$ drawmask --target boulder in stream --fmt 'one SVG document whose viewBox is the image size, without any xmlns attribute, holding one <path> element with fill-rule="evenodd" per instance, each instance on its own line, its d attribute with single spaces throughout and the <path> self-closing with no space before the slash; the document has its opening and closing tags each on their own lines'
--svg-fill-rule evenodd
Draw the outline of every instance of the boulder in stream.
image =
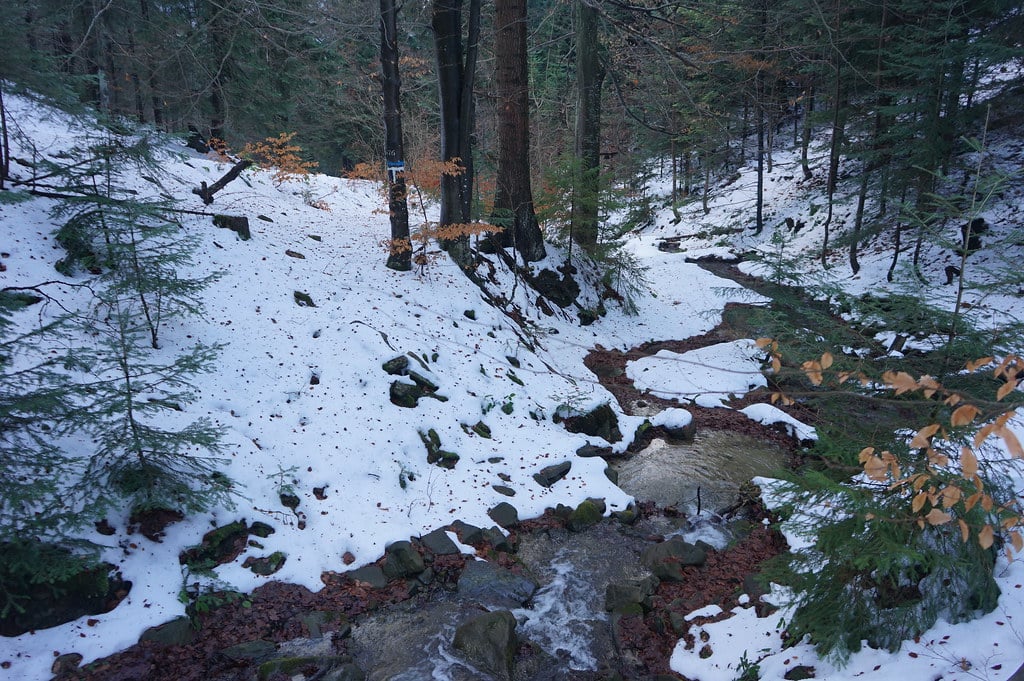
<svg viewBox="0 0 1024 681">
<path fill-rule="evenodd" d="M 517 624 L 515 617 L 508 610 L 499 610 L 477 616 L 462 625 L 456 631 L 452 646 L 459 654 L 475 666 L 506 681 L 512 681 L 518 639 L 515 631 Z"/>
</svg>

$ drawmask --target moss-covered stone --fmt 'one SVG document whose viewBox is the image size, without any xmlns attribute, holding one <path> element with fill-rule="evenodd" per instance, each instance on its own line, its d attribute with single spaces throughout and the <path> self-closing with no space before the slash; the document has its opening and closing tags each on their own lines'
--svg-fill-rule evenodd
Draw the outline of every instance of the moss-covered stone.
<svg viewBox="0 0 1024 681">
<path fill-rule="evenodd" d="M 181 564 L 187 565 L 191 571 L 196 571 L 200 572 L 209 570 L 216 566 L 233 561 L 244 549 L 247 543 L 249 531 L 245 520 L 240 520 L 212 530 L 204 535 L 200 544 L 192 547 L 181 553 L 179 557 Z"/>
<path fill-rule="evenodd" d="M 286 561 L 286 556 L 283 552 L 277 551 L 266 557 L 255 558 L 251 556 L 244 561 L 242 566 L 248 569 L 257 575 L 264 576 L 268 576 L 277 572 L 282 568 Z"/>
<path fill-rule="evenodd" d="M 595 501 L 589 499 L 583 501 L 573 510 L 568 519 L 567 523 L 567 527 L 570 531 L 579 532 L 597 524 L 603 519 L 603 511 Z"/>
</svg>

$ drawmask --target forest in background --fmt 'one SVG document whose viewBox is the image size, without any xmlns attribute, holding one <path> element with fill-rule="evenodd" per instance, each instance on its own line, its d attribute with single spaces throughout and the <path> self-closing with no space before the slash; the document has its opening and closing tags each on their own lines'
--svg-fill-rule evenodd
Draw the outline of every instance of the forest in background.
<svg viewBox="0 0 1024 681">
<path fill-rule="evenodd" d="M 437 17 L 443 14 L 467 37 L 444 46 L 461 64 L 471 50 L 478 50 L 471 86 L 473 219 L 488 215 L 498 171 L 499 97 L 496 93 L 495 18 L 499 6 L 522 4 L 528 18 L 526 63 L 529 79 L 530 168 L 539 212 L 567 185 L 581 185 L 587 174 L 565 169 L 576 159 L 608 182 L 642 191 L 652 157 L 671 168 L 676 197 L 706 197 L 716 182 L 750 159 L 757 160 L 760 197 L 764 173 L 772 170 L 773 150 L 792 142 L 802 147 L 802 174 L 812 178 L 809 146 L 817 134 L 829 140 L 827 165 L 815 180 L 825 183 L 830 199 L 825 228 L 827 250 L 833 193 L 840 190 L 857 195 L 857 216 L 846 229 L 852 269 L 857 271 L 857 245 L 879 230 L 906 230 L 911 214 L 931 218 L 946 209 L 934 196 L 943 192 L 942 177 L 965 177 L 955 166 L 970 139 L 1013 122 L 1013 111 L 991 112 L 975 95 L 1007 63 L 1019 54 L 1024 12 L 1017 0 L 870 0 L 757 0 L 710 3 L 603 0 L 531 0 L 527 3 L 438 0 L 396 6 L 405 162 L 438 172 L 442 131 L 453 115 L 439 106 L 438 83 L 448 76 L 438 69 Z M 289 132 L 322 173 L 339 174 L 362 162 L 383 169 L 380 38 L 381 7 L 376 1 L 244 0 L 203 1 L 87 0 L 72 2 L 14 0 L 0 16 L 0 37 L 6 47 L 0 78 L 43 93 L 71 95 L 85 104 L 172 132 L 223 140 L 232 149 Z M 749 226 L 759 233 L 765 221 L 760 200 Z M 474 12 L 479 14 L 479 40 L 472 33 Z"/>
</svg>

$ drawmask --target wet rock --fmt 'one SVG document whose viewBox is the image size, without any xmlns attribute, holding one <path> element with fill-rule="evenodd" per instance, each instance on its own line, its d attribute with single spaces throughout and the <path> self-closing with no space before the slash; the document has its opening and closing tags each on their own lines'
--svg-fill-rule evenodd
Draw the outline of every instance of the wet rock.
<svg viewBox="0 0 1024 681">
<path fill-rule="evenodd" d="M 518 640 L 515 632 L 516 620 L 510 612 L 503 610 L 483 614 L 468 621 L 457 629 L 453 642 L 453 647 L 458 654 L 475 666 L 506 681 L 511 681 Z"/>
<path fill-rule="evenodd" d="M 646 611 L 651 609 L 651 598 L 655 592 L 659 583 L 658 578 L 652 576 L 642 579 L 608 584 L 605 597 L 605 611 L 622 611 L 626 606 L 634 604 L 639 605 Z"/>
<path fill-rule="evenodd" d="M 415 549 L 409 541 L 395 541 L 386 548 L 383 569 L 384 575 L 389 578 L 398 578 L 414 576 L 422 572 L 426 567 L 422 557 Z"/>
<path fill-rule="evenodd" d="M 669 581 L 684 581 L 684 575 L 682 570 L 683 566 L 698 566 L 703 565 L 706 559 L 706 551 L 677 537 L 649 547 L 642 552 L 641 561 L 654 575 L 661 579 Z"/>
<path fill-rule="evenodd" d="M 506 529 L 512 528 L 519 523 L 519 519 L 517 509 L 507 502 L 501 502 L 488 511 L 488 516 L 498 525 Z"/>
<path fill-rule="evenodd" d="M 502 607 L 520 607 L 532 598 L 538 587 L 534 581 L 489 561 L 473 561 L 467 563 L 457 583 L 457 592 L 461 599 L 472 600 L 489 606 Z"/>
<path fill-rule="evenodd" d="M 163 646 L 186 645 L 194 640 L 196 632 L 188 616 L 181 616 L 163 624 L 146 629 L 139 638 L 139 642 L 146 641 L 153 642 Z"/>
<path fill-rule="evenodd" d="M 566 461 L 561 463 L 545 467 L 533 475 L 533 479 L 540 485 L 544 487 L 550 487 L 567 475 L 571 468 L 571 462 Z"/>
<path fill-rule="evenodd" d="M 437 529 L 421 537 L 420 541 L 428 551 L 434 555 L 449 555 L 458 554 L 460 551 L 458 547 L 443 529 Z"/>
<path fill-rule="evenodd" d="M 571 416 L 564 419 L 565 429 L 573 433 L 579 433 L 602 438 L 611 443 L 619 442 L 623 438 L 618 426 L 618 419 L 616 414 L 609 404 L 605 403 L 597 407 L 588 413 L 577 416 Z"/>
</svg>

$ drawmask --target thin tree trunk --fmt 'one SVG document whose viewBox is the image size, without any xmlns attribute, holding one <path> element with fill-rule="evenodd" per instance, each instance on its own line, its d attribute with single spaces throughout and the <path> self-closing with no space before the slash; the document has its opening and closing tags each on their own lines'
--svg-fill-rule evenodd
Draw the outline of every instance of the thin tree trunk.
<svg viewBox="0 0 1024 681">
<path fill-rule="evenodd" d="M 815 100 L 815 88 L 813 80 L 808 87 L 808 92 L 804 111 L 803 126 L 801 149 L 801 164 L 803 175 L 805 180 L 810 180 L 813 176 L 809 166 L 809 148 L 812 132 L 811 117 L 813 112 Z"/>
<path fill-rule="evenodd" d="M 406 189 L 404 151 L 400 97 L 399 51 L 397 41 L 397 12 L 395 0 L 380 0 L 381 21 L 380 26 L 381 42 L 382 92 L 383 97 L 385 136 L 385 158 L 387 170 L 391 240 L 386 266 L 396 271 L 407 271 L 411 269 L 411 245 Z"/>
</svg>

